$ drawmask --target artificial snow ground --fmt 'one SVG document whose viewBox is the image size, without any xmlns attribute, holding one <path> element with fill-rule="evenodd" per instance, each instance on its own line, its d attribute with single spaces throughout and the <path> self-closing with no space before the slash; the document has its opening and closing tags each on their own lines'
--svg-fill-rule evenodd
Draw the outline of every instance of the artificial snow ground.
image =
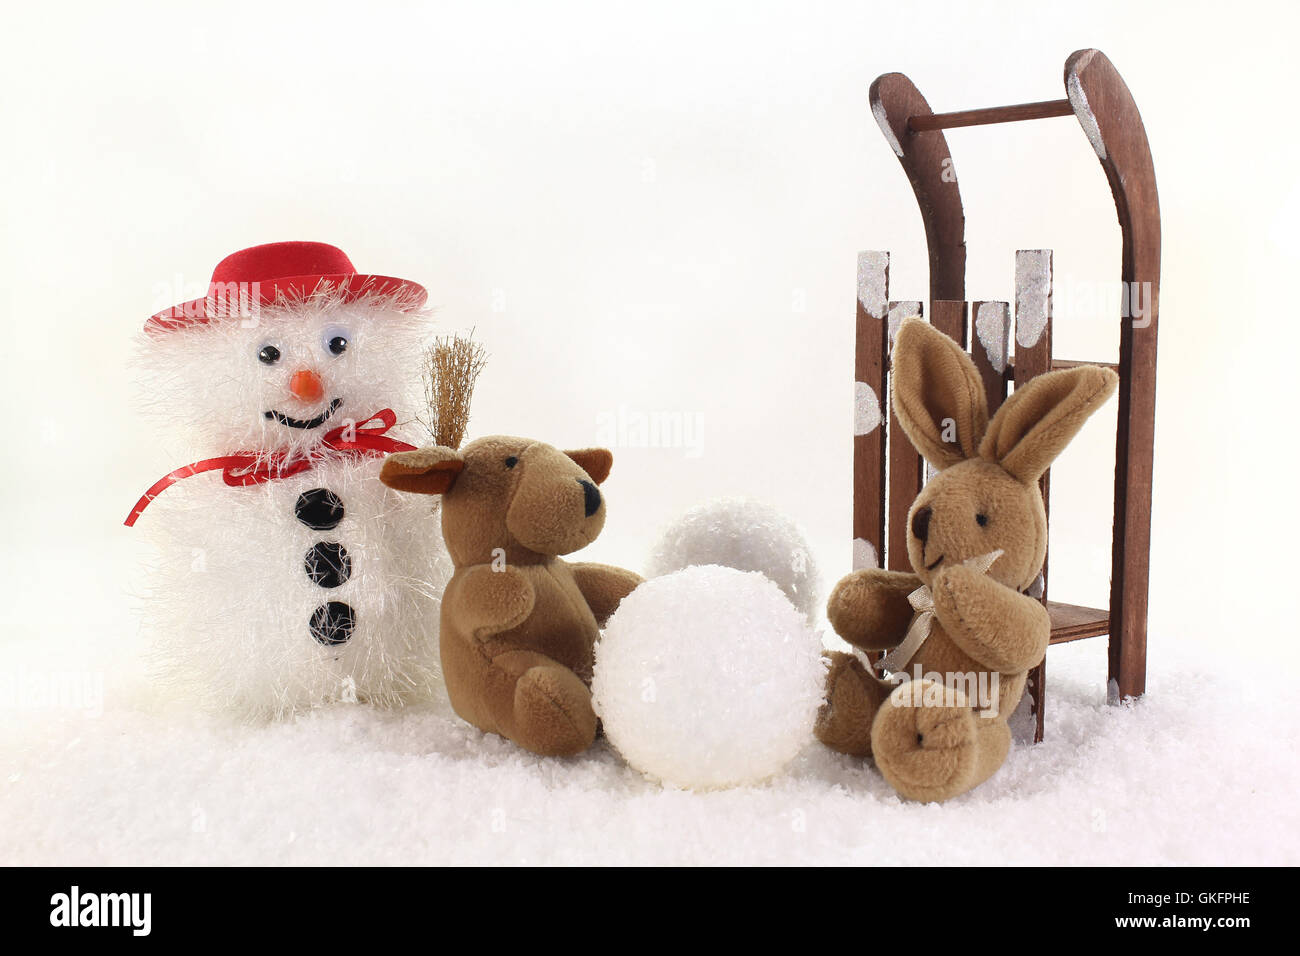
<svg viewBox="0 0 1300 956">
<path fill-rule="evenodd" d="M 952 863 L 1183 864 L 1300 863 L 1300 775 L 1297 771 L 1300 708 L 1268 679 L 1227 684 L 1200 654 L 1153 648 L 1149 695 L 1134 707 L 1109 707 L 1104 701 L 1104 643 L 1094 640 L 1051 650 L 1047 741 L 1037 746 L 1018 744 L 997 776 L 976 791 L 942 806 L 901 803 L 869 764 L 832 754 L 812 740 L 786 773 L 760 786 L 706 793 L 667 790 L 628 769 L 606 744 L 571 761 L 540 759 L 470 728 L 437 708 L 382 713 L 362 705 L 339 705 L 284 723 L 245 727 L 159 699 L 129 655 L 107 672 L 103 711 L 30 707 L 9 699 L 0 734 L 0 864 L 234 864 L 843 863 L 871 865 Z M 20 678 L 69 661 L 30 647 L 5 662 Z"/>
</svg>

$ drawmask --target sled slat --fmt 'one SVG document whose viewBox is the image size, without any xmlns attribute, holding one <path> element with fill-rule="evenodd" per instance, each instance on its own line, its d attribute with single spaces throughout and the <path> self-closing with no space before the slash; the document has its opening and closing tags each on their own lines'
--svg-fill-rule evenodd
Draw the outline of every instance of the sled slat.
<svg viewBox="0 0 1300 956">
<path fill-rule="evenodd" d="M 920 456 L 903 431 L 890 402 L 888 455 L 889 467 L 888 522 L 886 556 L 886 565 L 890 570 L 911 571 L 908 546 L 907 516 L 912 502 L 921 489 L 923 476 Z M 892 354 L 893 334 L 905 317 L 923 317 L 923 305 L 920 301 L 890 302 L 888 322 L 890 332 L 889 345 Z"/>
<path fill-rule="evenodd" d="M 885 544 L 886 513 L 885 508 L 886 472 L 885 463 L 888 417 L 885 413 L 887 404 L 888 298 L 889 253 L 868 251 L 859 254 L 858 263 L 855 347 L 853 503 L 853 569 L 882 566 Z"/>
<path fill-rule="evenodd" d="M 1007 392 L 1007 372 L 1009 368 L 1010 314 L 1010 303 L 997 301 L 977 301 L 972 304 L 970 351 L 984 386 L 989 415 L 993 415 L 1005 399 Z"/>
<path fill-rule="evenodd" d="M 932 313 L 930 321 L 932 325 L 952 338 L 965 350 L 967 343 L 967 305 L 964 301 L 944 300 L 935 300 L 931 306 Z"/>
<path fill-rule="evenodd" d="M 1022 387 L 1032 378 L 1051 370 L 1052 250 L 1019 250 L 1016 254 L 1015 297 L 1015 336 L 1014 379 L 1017 388 Z M 1030 672 L 1027 690 L 1032 699 L 1035 719 L 1035 741 L 1042 741 L 1044 732 L 1045 660 Z M 1050 510 L 1049 487 L 1049 472 L 1045 472 L 1040 481 L 1045 510 Z M 1049 556 L 1045 556 L 1042 572 L 1042 602 L 1047 603 L 1048 565 Z"/>
</svg>

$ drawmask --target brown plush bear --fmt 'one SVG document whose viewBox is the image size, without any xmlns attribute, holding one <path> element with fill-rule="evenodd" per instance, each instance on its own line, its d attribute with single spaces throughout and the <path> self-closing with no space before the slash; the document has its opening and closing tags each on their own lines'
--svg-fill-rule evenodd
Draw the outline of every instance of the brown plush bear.
<svg viewBox="0 0 1300 956">
<path fill-rule="evenodd" d="M 828 619 L 839 636 L 862 650 L 891 650 L 886 669 L 915 679 L 897 685 L 878 678 L 853 654 L 833 653 L 827 680 L 827 699 L 817 720 L 816 735 L 829 747 L 848 754 L 872 756 L 884 777 L 904 798 L 938 802 L 966 792 L 991 776 L 1004 762 L 1012 738 L 1006 721 L 1023 695 L 1028 670 L 1042 661 L 1050 636 L 1050 620 L 1041 602 L 1025 594 L 1040 574 L 1047 548 L 1047 521 L 1038 479 L 1091 415 L 1116 390 L 1117 376 L 1108 369 L 1088 366 L 1042 374 L 1014 391 L 989 422 L 981 379 L 971 359 L 952 339 L 920 320 L 908 320 L 896 335 L 893 363 L 893 400 L 896 417 L 915 447 L 939 471 L 915 499 L 909 514 L 908 554 L 915 574 L 865 568 L 840 580 L 828 602 Z"/>
<path fill-rule="evenodd" d="M 642 578 L 630 571 L 598 564 L 569 564 L 559 558 L 592 543 L 603 527 L 606 510 L 599 486 L 612 467 L 612 453 L 602 449 L 562 452 L 544 443 L 496 435 L 474 441 L 460 451 L 438 445 L 391 455 L 383 462 L 380 479 L 398 491 L 442 495 L 442 532 L 455 569 L 441 602 L 440 652 L 447 692 L 454 709 L 465 721 L 541 755 L 574 755 L 592 744 L 598 729 L 589 689 L 599 628 Z"/>
</svg>

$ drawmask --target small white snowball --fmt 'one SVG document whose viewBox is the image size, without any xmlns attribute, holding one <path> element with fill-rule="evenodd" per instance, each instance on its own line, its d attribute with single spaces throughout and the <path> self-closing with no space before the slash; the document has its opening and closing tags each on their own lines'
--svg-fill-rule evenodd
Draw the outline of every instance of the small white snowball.
<svg viewBox="0 0 1300 956">
<path fill-rule="evenodd" d="M 780 772 L 810 739 L 822 697 L 825 672 L 820 638 L 774 584 L 762 574 L 715 566 L 695 566 L 645 582 L 623 600 L 597 647 L 592 693 L 608 739 L 633 768 L 672 785 L 693 789 L 712 789 L 758 782 Z"/>
<path fill-rule="evenodd" d="M 805 616 L 812 619 L 816 613 L 820 580 L 808 542 L 799 526 L 772 506 L 748 498 L 720 498 L 693 508 L 666 528 L 652 552 L 647 565 L 647 576 L 656 577 L 692 566 L 712 564 L 761 573 L 773 581 Z"/>
</svg>

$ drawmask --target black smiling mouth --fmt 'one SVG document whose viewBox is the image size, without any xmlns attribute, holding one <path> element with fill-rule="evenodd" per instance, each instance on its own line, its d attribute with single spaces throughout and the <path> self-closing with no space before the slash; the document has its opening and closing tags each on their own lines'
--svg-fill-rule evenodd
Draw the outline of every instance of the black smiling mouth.
<svg viewBox="0 0 1300 956">
<path fill-rule="evenodd" d="M 926 566 L 926 570 L 930 571 L 934 569 L 944 560 L 944 556 L 940 555 L 934 562 Z"/>
<path fill-rule="evenodd" d="M 325 423 L 342 404 L 342 398 L 336 398 L 330 402 L 329 406 L 319 415 L 311 419 L 305 420 L 291 418 L 278 411 L 271 410 L 264 412 L 264 417 L 276 421 L 285 426 L 298 429 L 314 429 Z"/>
</svg>

